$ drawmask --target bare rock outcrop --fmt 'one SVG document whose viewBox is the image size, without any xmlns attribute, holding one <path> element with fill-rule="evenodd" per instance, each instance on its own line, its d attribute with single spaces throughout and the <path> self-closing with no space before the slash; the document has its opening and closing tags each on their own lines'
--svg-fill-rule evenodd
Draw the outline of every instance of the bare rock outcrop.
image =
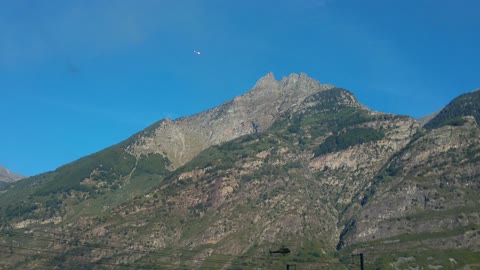
<svg viewBox="0 0 480 270">
<path fill-rule="evenodd" d="M 135 142 L 127 147 L 128 152 L 137 156 L 158 153 L 167 157 L 172 163 L 174 167 L 178 167 L 186 163 L 203 150 L 211 146 L 248 134 L 260 132 L 268 129 L 279 116 L 299 104 L 309 95 L 332 88 L 334 86 L 322 84 L 304 74 L 292 74 L 277 81 L 272 72 L 260 79 L 249 92 L 210 110 L 192 116 L 180 118 L 173 121 L 168 119 L 162 120 L 148 133 L 141 134 Z"/>
</svg>

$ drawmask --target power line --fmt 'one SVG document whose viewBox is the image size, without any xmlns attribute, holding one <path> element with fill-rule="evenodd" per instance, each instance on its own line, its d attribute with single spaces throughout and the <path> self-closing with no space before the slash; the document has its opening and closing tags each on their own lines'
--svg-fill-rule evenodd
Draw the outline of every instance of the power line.
<svg viewBox="0 0 480 270">
<path fill-rule="evenodd" d="M 362 253 L 358 253 L 360 254 L 354 254 L 353 253 L 352 258 L 355 256 L 359 256 L 360 258 L 360 269 L 363 270 L 364 270 L 364 254 Z"/>
<path fill-rule="evenodd" d="M 17 252 L 19 251 L 15 252 L 5 251 L 0 251 L 0 253 L 7 254 L 13 255 L 12 254 L 28 257 L 26 258 L 30 258 L 33 255 L 39 255 L 37 254 L 23 253 Z M 43 266 L 37 265 L 35 267 L 36 270 L 39 269 L 52 270 L 50 266 L 49 268 Z M 0 270 L 2 266 L 7 266 L 5 265 L 0 265 Z"/>
<path fill-rule="evenodd" d="M 122 250 L 123 253 L 128 252 L 129 254 L 133 253 L 145 255 L 149 255 L 151 254 L 157 257 L 166 257 L 176 259 L 180 259 L 192 261 L 196 260 L 205 262 L 225 264 L 232 264 L 234 259 L 249 259 L 256 260 L 285 262 L 285 260 L 280 259 L 268 258 L 253 256 L 240 255 L 218 254 L 210 254 L 213 255 L 229 257 L 232 259 L 207 259 L 209 258 L 199 259 L 191 258 L 191 256 L 183 255 L 174 255 L 156 250 L 133 250 Z M 35 236 L 23 234 L 19 232 L 11 231 L 0 231 L 0 234 L 9 235 L 17 235 L 37 240 L 43 240 L 48 241 L 53 243 L 56 240 L 62 240 L 61 243 L 67 244 L 67 240 L 56 238 Z M 124 246 L 116 246 L 94 243 L 95 244 L 85 243 L 86 244 L 78 243 L 74 243 L 75 247 L 83 247 L 93 249 L 101 249 L 110 251 L 114 251 L 118 248 L 123 249 L 127 248 Z M 299 263 L 331 264 L 341 265 L 341 262 L 326 261 L 311 260 L 311 261 L 296 262 Z M 175 251 L 182 252 L 195 253 L 191 250 L 173 249 Z M 67 253 L 58 253 L 66 256 L 74 255 Z M 121 252 L 120 254 L 116 254 L 116 256 L 121 256 Z M 244 263 L 250 264 L 252 263 L 242 262 Z M 14 248 L 20 248 L 19 246 Z M 105 259 L 111 259 L 110 257 Z M 112 265 L 117 265 L 115 264 L 109 264 Z M 82 255 L 83 257 L 87 256 Z"/>
<path fill-rule="evenodd" d="M 51 256 L 55 254 L 60 255 L 65 255 L 77 257 L 81 257 L 85 258 L 87 256 L 76 254 L 71 254 L 64 252 L 58 252 L 42 249 L 38 249 L 22 247 L 13 247 L 13 249 L 17 249 L 29 251 L 38 252 L 37 254 L 28 254 L 10 251 L 8 252 L 4 251 L 0 251 L 0 253 L 4 253 L 22 255 L 26 256 L 37 255 L 41 254 L 51 258 L 52 260 L 56 258 Z M 99 265 L 103 265 L 117 267 L 125 268 L 146 269 L 164 269 L 163 267 L 157 266 L 151 266 L 143 264 L 134 263 L 120 264 L 111 263 L 98 261 L 82 261 L 76 260 L 77 263 L 82 263 Z M 199 266 L 198 269 L 217 269 L 217 268 L 205 266 Z M 0 245 L 0 247 L 9 247 L 11 246 Z M 179 265 L 167 264 L 170 266 L 177 266 Z M 186 265 L 182 265 L 186 267 L 191 267 Z"/>
<path fill-rule="evenodd" d="M 23 233 L 12 231 L 3 231 L 5 232 L 0 231 L 0 234 L 8 235 L 13 234 L 33 239 L 38 239 L 47 241 L 52 242 L 60 239 L 62 243 L 67 244 L 67 240 L 60 238 L 44 237 L 32 235 L 27 235 Z M 77 246 L 81 246 L 94 249 L 114 250 L 118 248 L 121 249 L 125 249 L 125 246 L 120 246 L 103 244 L 93 243 L 74 243 L 73 245 Z M 227 257 L 240 258 L 262 259 L 266 259 L 264 257 L 241 255 L 236 255 L 216 253 L 211 255 L 218 255 Z M 132 253 L 143 253 L 141 254 L 152 252 L 160 252 L 157 250 L 135 250 L 129 249 L 128 252 Z M 182 252 L 195 253 L 195 251 L 183 249 L 175 248 L 171 250 Z M 268 257 L 268 261 L 284 261 L 282 260 Z M 314 261 L 306 261 L 309 262 L 319 262 L 316 260 Z M 334 263 L 332 262 L 325 262 L 328 263 Z"/>
<path fill-rule="evenodd" d="M 13 249 L 27 250 L 28 251 L 38 252 L 37 254 L 26 254 L 12 251 L 8 252 L 4 251 L 3 253 L 13 254 L 26 255 L 39 255 L 38 253 L 40 253 L 47 256 L 51 259 L 55 259 L 55 256 L 51 255 L 57 255 L 75 257 L 77 258 L 94 259 L 94 257 L 88 255 L 76 254 L 72 254 L 68 252 L 55 252 L 50 250 L 42 249 L 31 248 L 21 247 L 13 247 L 2 245 L 0 247 L 9 247 Z M 116 263 L 111 263 L 99 261 L 80 261 L 77 259 L 71 259 L 74 261 L 82 263 L 93 264 L 105 265 L 119 267 L 132 267 L 134 266 L 137 270 L 138 268 L 145 269 L 164 269 L 161 267 L 156 267 L 144 264 L 139 264 L 134 262 L 124 265 Z M 216 268 L 205 266 L 200 266 L 199 269 L 216 269 Z M 110 258 L 103 258 L 100 260 L 108 259 L 112 259 Z M 160 263 L 165 264 L 165 261 Z M 199 261 L 205 261 L 200 259 L 199 259 Z M 183 266 L 188 267 L 187 264 Z"/>
<path fill-rule="evenodd" d="M 187 261 L 200 261 L 204 262 L 206 261 L 215 263 L 226 264 L 232 264 L 232 260 L 228 260 L 214 259 L 214 260 L 206 258 L 202 259 L 197 259 L 185 256 L 180 255 L 180 256 L 171 255 L 165 253 L 155 252 L 157 256 L 163 257 L 167 257 L 175 259 L 181 259 Z M 68 252 L 58 252 L 42 249 L 24 248 L 26 247 L 0 245 L 0 247 L 6 247 L 15 249 L 19 249 L 39 252 L 42 253 L 52 253 L 65 256 L 70 256 L 86 258 L 94 259 L 95 258 L 89 255 L 72 254 Z M 142 265 L 137 264 L 132 262 L 128 265 L 135 265 L 135 267 L 150 269 L 160 269 L 157 267 L 153 267 Z M 88 262 L 86 263 L 103 264 L 113 266 L 118 266 L 118 264 L 107 263 L 97 262 Z M 200 269 L 217 269 L 217 267 L 199 266 Z M 125 252 L 132 253 L 139 253 L 138 251 L 134 251 L 130 250 Z M 141 251 L 140 253 L 144 254 L 149 252 Z M 186 267 L 192 267 L 187 265 L 183 265 Z M 161 262 L 159 263 L 165 264 L 165 262 Z M 110 257 L 105 259 L 111 259 Z M 48 239 L 49 241 L 52 239 Z"/>
</svg>

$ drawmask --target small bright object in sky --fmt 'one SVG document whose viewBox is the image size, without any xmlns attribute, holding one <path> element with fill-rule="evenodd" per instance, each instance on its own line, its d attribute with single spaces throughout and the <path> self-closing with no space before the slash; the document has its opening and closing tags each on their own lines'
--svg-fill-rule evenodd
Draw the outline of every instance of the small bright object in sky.
<svg viewBox="0 0 480 270">
<path fill-rule="evenodd" d="M 200 55 L 202 53 L 200 52 L 195 50 L 193 51 L 196 55 Z"/>
</svg>

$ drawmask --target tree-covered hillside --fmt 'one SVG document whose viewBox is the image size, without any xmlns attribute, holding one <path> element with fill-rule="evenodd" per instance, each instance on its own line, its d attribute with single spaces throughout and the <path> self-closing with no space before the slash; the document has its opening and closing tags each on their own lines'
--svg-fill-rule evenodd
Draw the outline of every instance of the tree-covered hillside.
<svg viewBox="0 0 480 270">
<path fill-rule="evenodd" d="M 480 122 L 480 90 L 475 91 L 461 95 L 453 100 L 444 108 L 432 119 L 423 127 L 430 129 L 437 128 L 444 125 L 462 125 L 466 121 L 461 118 L 464 116 L 473 116 L 477 122 Z"/>
</svg>

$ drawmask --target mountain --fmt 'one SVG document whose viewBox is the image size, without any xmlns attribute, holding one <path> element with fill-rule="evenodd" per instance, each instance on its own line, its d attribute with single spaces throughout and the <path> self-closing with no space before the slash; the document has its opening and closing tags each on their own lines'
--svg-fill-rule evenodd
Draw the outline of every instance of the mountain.
<svg viewBox="0 0 480 270">
<path fill-rule="evenodd" d="M 419 123 L 422 127 L 423 126 L 426 124 L 436 116 L 439 112 L 438 110 L 437 112 L 435 112 L 431 114 L 421 117 L 416 119 Z"/>
<path fill-rule="evenodd" d="M 480 120 L 480 89 L 472 92 L 461 95 L 453 100 L 445 107 L 432 118 L 424 127 L 428 129 L 437 128 L 443 125 L 461 125 L 465 120 L 461 117 L 466 116 L 473 116 L 478 123 Z"/>
<path fill-rule="evenodd" d="M 12 182 L 25 178 L 25 176 L 18 174 L 12 172 L 5 168 L 0 165 L 0 187 L 3 186 L 7 185 Z"/>
<path fill-rule="evenodd" d="M 172 168 L 177 168 L 190 160 L 203 150 L 211 146 L 254 132 L 261 132 L 268 129 L 279 116 L 288 110 L 295 110 L 295 106 L 300 103 L 308 96 L 317 92 L 332 88 L 332 85 L 323 85 L 304 74 L 292 74 L 276 82 L 274 74 L 270 73 L 258 81 L 251 91 L 247 93 L 208 111 L 191 116 L 178 119 L 174 121 L 167 119 L 161 121 L 153 125 L 136 140 L 134 144 L 129 145 L 127 151 L 136 157 L 154 153 L 163 155 L 171 161 Z"/>
<path fill-rule="evenodd" d="M 247 93 L 210 110 L 191 116 L 178 119 L 174 121 L 165 119 L 158 122 L 118 144 L 59 168 L 54 172 L 43 174 L 46 184 L 40 185 L 44 181 L 37 181 L 37 177 L 31 178 L 33 193 L 44 196 L 72 190 L 86 192 L 90 195 L 111 191 L 127 185 L 123 190 L 127 191 L 133 197 L 156 185 L 163 177 L 190 160 L 208 147 L 248 134 L 261 132 L 269 128 L 275 120 L 287 110 L 295 110 L 296 104 L 302 102 L 307 96 L 334 87 L 330 85 L 324 85 L 304 74 L 292 74 L 277 81 L 271 72 L 258 81 L 251 91 Z M 113 200 L 112 205 L 129 197 L 122 196 Z"/>
<path fill-rule="evenodd" d="M 350 91 L 321 83 L 303 74 L 293 74 L 278 81 L 269 73 L 247 93 L 208 111 L 175 120 L 162 120 L 118 144 L 47 173 L 19 181 L 0 191 L 1 230 L 0 235 L 1 269 L 116 269 L 122 267 L 140 269 L 284 269 L 286 264 L 294 264 L 301 269 L 358 269 L 358 265 L 352 264 L 352 255 L 363 253 L 367 269 L 474 269 L 480 266 L 480 203 L 478 199 L 480 168 L 480 131 L 476 119 L 475 95 L 468 95 L 450 104 L 449 114 L 461 121 L 442 120 L 441 124 L 422 127 L 415 119 L 405 116 L 374 112 L 360 103 Z M 287 254 L 269 253 L 286 249 L 291 251 Z"/>
<path fill-rule="evenodd" d="M 380 262 L 386 254 L 398 254 L 399 250 L 414 249 L 416 254 L 411 253 L 394 259 L 393 265 L 400 269 L 406 269 L 412 265 L 444 267 L 450 263 L 455 266 L 462 265 L 467 269 L 475 269 L 480 266 L 478 259 L 480 248 L 480 202 L 478 198 L 480 170 L 480 129 L 473 116 L 462 117 L 462 124 L 447 125 L 426 132 L 412 141 L 387 162 L 381 173 L 376 176 L 370 187 L 359 195 L 359 200 L 351 206 L 343 218 L 346 225 L 342 234 L 340 244 L 351 250 L 359 249 L 378 259 L 378 266 L 383 269 L 389 265 Z"/>
</svg>

